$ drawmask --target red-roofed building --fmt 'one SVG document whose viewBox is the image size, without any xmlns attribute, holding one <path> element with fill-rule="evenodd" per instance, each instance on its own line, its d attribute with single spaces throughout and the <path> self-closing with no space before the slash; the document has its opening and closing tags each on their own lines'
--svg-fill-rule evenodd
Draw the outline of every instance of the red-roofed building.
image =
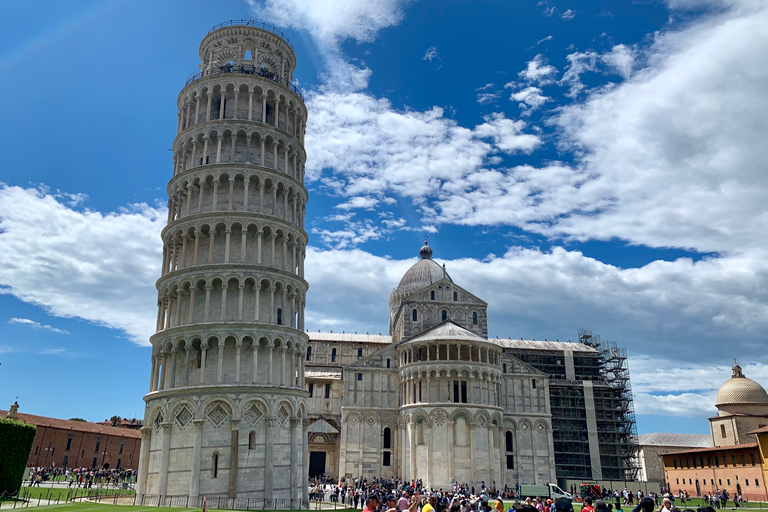
<svg viewBox="0 0 768 512">
<path fill-rule="evenodd" d="M 10 412 L 0 410 L 0 417 L 11 417 L 37 426 L 37 432 L 26 466 L 49 466 L 77 468 L 81 467 L 138 468 L 141 441 L 141 433 L 134 429 L 106 426 L 94 423 L 59 419 L 21 413 L 17 412 L 18 407 L 15 403 Z"/>
</svg>

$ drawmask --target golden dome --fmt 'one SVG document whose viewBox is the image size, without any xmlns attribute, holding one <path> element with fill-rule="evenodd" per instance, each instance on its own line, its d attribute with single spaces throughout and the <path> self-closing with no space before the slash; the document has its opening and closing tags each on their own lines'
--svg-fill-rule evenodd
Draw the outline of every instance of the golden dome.
<svg viewBox="0 0 768 512">
<path fill-rule="evenodd" d="M 726 405 L 743 404 L 768 405 L 768 394 L 764 388 L 756 382 L 744 376 L 741 368 L 738 364 L 734 364 L 733 368 L 733 376 L 721 386 L 717 394 L 716 406 L 718 407 Z"/>
</svg>

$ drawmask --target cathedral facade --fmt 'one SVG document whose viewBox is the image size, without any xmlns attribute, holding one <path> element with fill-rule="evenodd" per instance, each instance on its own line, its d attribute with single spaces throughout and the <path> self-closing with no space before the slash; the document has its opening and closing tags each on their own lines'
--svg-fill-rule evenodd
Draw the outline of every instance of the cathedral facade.
<svg viewBox="0 0 768 512">
<path fill-rule="evenodd" d="M 309 333 L 306 377 L 310 394 L 308 401 L 310 475 L 325 473 L 337 477 L 397 477 L 422 480 L 429 488 L 447 488 L 454 482 L 480 484 L 548 483 L 556 479 L 548 378 L 545 373 L 504 352 L 504 346 L 487 338 L 487 303 L 452 281 L 445 267 L 432 260 L 432 249 L 426 244 L 420 251 L 420 260 L 407 271 L 390 298 L 390 336 Z"/>
</svg>

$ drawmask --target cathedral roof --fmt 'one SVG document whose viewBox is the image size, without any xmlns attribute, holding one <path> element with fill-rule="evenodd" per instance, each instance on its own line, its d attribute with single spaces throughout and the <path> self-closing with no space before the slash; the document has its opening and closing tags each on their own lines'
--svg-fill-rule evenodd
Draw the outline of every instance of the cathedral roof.
<svg viewBox="0 0 768 512">
<path fill-rule="evenodd" d="M 637 444 L 643 446 L 657 446 L 672 447 L 695 448 L 707 448 L 712 447 L 712 438 L 710 434 L 674 433 L 655 432 L 655 433 L 641 434 L 637 436 Z"/>
<path fill-rule="evenodd" d="M 419 252 L 421 259 L 416 263 L 405 273 L 396 289 L 393 293 L 402 294 L 414 292 L 439 281 L 445 278 L 452 283 L 452 280 L 446 271 L 444 267 L 431 259 L 433 252 L 426 242 Z"/>
<path fill-rule="evenodd" d="M 427 341 L 462 341 L 466 342 L 470 341 L 488 343 L 488 340 L 460 326 L 449 320 L 447 320 L 406 341 L 407 343 Z"/>
<path fill-rule="evenodd" d="M 721 386 L 717 394 L 716 406 L 743 404 L 747 404 L 768 405 L 768 394 L 762 386 L 756 382 L 744 376 L 741 368 L 738 364 L 734 364 L 733 369 L 733 376 Z"/>
</svg>

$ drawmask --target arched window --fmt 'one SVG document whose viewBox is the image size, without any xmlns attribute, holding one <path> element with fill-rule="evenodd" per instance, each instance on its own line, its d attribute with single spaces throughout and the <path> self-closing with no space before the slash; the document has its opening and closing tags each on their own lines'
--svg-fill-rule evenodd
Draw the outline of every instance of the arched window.
<svg viewBox="0 0 768 512">
<path fill-rule="evenodd" d="M 412 314 L 412 321 L 416 322 L 418 318 L 417 309 L 413 309 Z"/>
<path fill-rule="evenodd" d="M 505 438 L 506 452 L 513 452 L 513 440 L 512 433 L 511 431 L 507 431 L 505 435 Z"/>
<path fill-rule="evenodd" d="M 386 361 L 386 368 L 390 368 L 390 360 L 389 357 Z"/>
<path fill-rule="evenodd" d="M 214 452 L 212 456 L 212 472 L 213 478 L 217 478 L 218 476 L 219 452 Z"/>
<path fill-rule="evenodd" d="M 505 362 L 503 365 L 503 373 L 507 373 L 507 366 Z"/>
<path fill-rule="evenodd" d="M 307 347 L 306 358 L 306 359 L 308 362 L 311 358 L 311 347 Z"/>
<path fill-rule="evenodd" d="M 477 312 L 473 312 L 473 325 L 477 325 L 478 323 L 478 317 Z"/>
<path fill-rule="evenodd" d="M 249 434 L 248 449 L 250 450 L 254 450 L 256 446 L 256 435 L 255 431 L 251 431 Z"/>
<path fill-rule="evenodd" d="M 244 58 L 244 60 L 252 60 L 252 54 L 250 50 L 246 50 Z"/>
<path fill-rule="evenodd" d="M 336 361 L 337 349 L 335 348 L 333 348 L 331 354 L 331 362 L 335 362 Z"/>
<path fill-rule="evenodd" d="M 362 358 L 363 356 L 363 350 L 362 348 L 358 348 L 358 352 L 357 355 L 358 359 Z"/>
<path fill-rule="evenodd" d="M 448 320 L 447 319 L 447 312 L 446 310 L 442 310 L 442 321 Z"/>
<path fill-rule="evenodd" d="M 389 427 L 385 427 L 383 433 L 383 449 L 387 449 L 391 448 L 391 430 Z"/>
<path fill-rule="evenodd" d="M 431 290 L 430 295 L 431 300 L 435 300 L 435 293 L 436 292 L 432 291 Z"/>
<path fill-rule="evenodd" d="M 455 290 L 453 293 L 453 300 L 456 301 L 458 300 L 457 296 L 457 292 Z"/>
</svg>

